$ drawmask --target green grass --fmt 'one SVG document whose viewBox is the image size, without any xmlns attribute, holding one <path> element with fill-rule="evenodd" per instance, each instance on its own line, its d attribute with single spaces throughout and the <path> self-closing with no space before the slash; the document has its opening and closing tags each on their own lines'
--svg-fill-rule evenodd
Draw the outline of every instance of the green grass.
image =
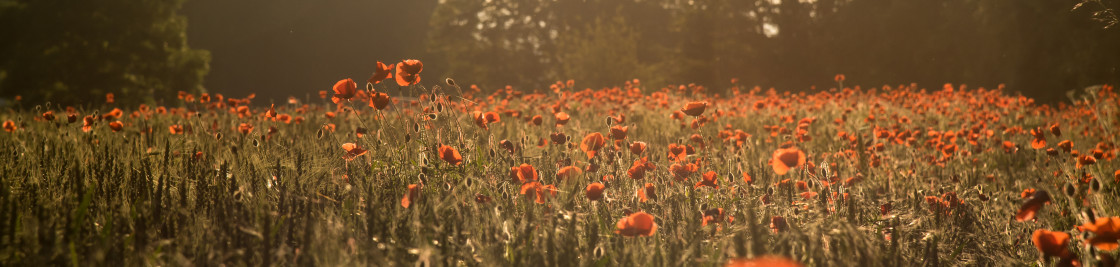
<svg viewBox="0 0 1120 267">
<path fill-rule="evenodd" d="M 1030 147 L 1030 128 L 1060 123 L 1062 138 L 1046 133 L 1050 148 L 1068 138 L 1082 154 L 1101 142 L 1116 142 L 1117 99 L 1114 95 L 1094 94 L 1061 109 L 1041 106 L 997 91 L 931 92 L 900 88 L 876 92 L 839 90 L 805 95 L 754 92 L 721 97 L 673 92 L 639 95 L 619 90 L 514 96 L 499 91 L 493 98 L 462 99 L 458 93 L 432 90 L 446 100 L 397 103 L 380 112 L 355 99 L 347 110 L 315 98 L 311 106 L 277 105 L 277 112 L 306 118 L 302 123 L 285 124 L 263 116 L 268 107 L 257 104 L 252 116 L 240 118 L 226 107 L 212 108 L 196 103 L 179 103 L 178 115 L 153 113 L 132 119 L 130 106 L 120 119 L 97 120 L 91 132 L 82 132 L 80 116 L 109 112 L 113 105 L 81 110 L 77 123 L 67 123 L 64 109 L 48 107 L 7 111 L 0 119 L 14 121 L 18 129 L 0 135 L 0 266 L 268 265 L 581 266 L 720 266 L 731 258 L 782 255 L 809 266 L 1034 265 L 1042 263 L 1030 236 L 1037 228 L 1073 233 L 1069 248 L 1086 264 L 1095 264 L 1094 255 L 1119 255 L 1087 248 L 1074 226 L 1085 223 L 1080 211 L 1092 208 L 1098 218 L 1120 214 L 1120 192 L 1112 175 L 1120 166 L 1112 159 L 1078 169 L 1068 152 L 1053 157 Z M 623 147 L 616 152 L 611 143 L 590 162 L 578 143 L 589 132 L 608 134 L 607 115 L 624 113 L 630 130 L 625 142 L 642 141 L 650 145 L 644 155 L 658 167 L 643 180 L 628 179 L 626 171 L 638 157 Z M 556 184 L 559 194 L 542 205 L 522 196 L 509 168 L 524 163 L 536 166 L 543 184 Z M 961 148 L 939 166 L 929 162 L 943 155 L 928 143 L 927 131 L 970 131 L 974 126 L 993 135 L 981 134 L 975 146 L 963 135 L 954 142 Z M 795 141 L 817 169 L 800 169 L 776 176 L 767 161 L 785 141 Z M 690 144 L 697 150 L 687 161 L 701 160 L 699 171 L 683 182 L 673 182 L 667 152 L 669 143 Z M 624 237 L 614 233 L 616 223 L 630 211 L 652 213 L 659 228 L 652 237 Z M 1049 191 L 1055 200 L 1041 209 L 1037 221 L 1017 222 L 1014 217 L 1026 187 Z M 675 121 L 669 115 L 695 99 L 712 103 L 704 115 L 713 120 L 695 130 L 686 126 L 691 117 Z M 823 197 L 832 192 L 849 193 L 849 200 L 801 199 L 796 188 L 774 186 L 781 180 L 805 181 Z M 947 214 L 932 211 L 924 198 L 954 191 L 964 203 Z M 520 111 L 520 118 L 501 112 L 501 121 L 484 130 L 475 125 L 468 112 L 500 109 Z M 876 137 L 876 128 L 922 131 L 909 146 Z M 767 124 L 795 129 L 799 119 L 813 117 L 805 142 L 790 134 L 769 135 Z M 601 169 L 559 182 L 555 172 L 568 161 L 583 169 L 593 160 Z M 583 188 L 606 175 L 615 176 L 606 182 L 605 201 L 588 201 Z M 457 167 L 440 160 L 434 148 L 439 143 L 457 148 L 465 160 Z M 739 150 L 718 136 L 727 125 L 752 135 Z M 702 210 L 721 207 L 733 220 L 701 227 Z M 692 187 L 706 170 L 718 172 L 720 189 Z M 407 209 L 400 204 L 409 184 L 423 184 L 420 199 Z M 641 203 L 635 194 L 647 182 L 656 184 L 660 199 Z M 351 161 L 343 159 L 342 143 L 356 143 L 369 152 Z M 555 131 L 570 135 L 572 145 L 536 145 Z M 551 109 L 555 103 L 573 117 L 567 125 L 554 128 Z M 1103 187 L 1091 193 L 1069 176 L 1095 176 Z M 789 223 L 789 230 L 776 234 L 768 227 L 772 216 L 783 216 Z M 821 185 L 829 177 L 846 178 L 863 176 L 854 186 Z M 167 130 L 171 124 L 191 125 L 192 133 L 173 135 Z M 55 122 L 35 118 L 51 108 L 58 114 Z M 445 106 L 434 120 L 425 120 L 424 108 L 436 109 Z M 1014 153 L 1004 152 L 999 139 L 1020 145 Z M 256 127 L 248 136 L 235 131 L 240 122 Z M 860 136 L 855 143 L 837 137 L 840 130 Z M 118 120 L 125 124 L 124 131 L 112 132 L 106 124 Z M 525 122 L 534 115 L 544 115 L 542 127 Z M 880 216 L 880 205 L 889 203 L 894 207 L 888 216 Z M 513 142 L 513 153 L 499 147 L 501 139 Z M 492 197 L 492 203 L 475 202 L 477 194 Z M 743 171 L 754 177 L 752 186 L 742 181 Z M 1073 194 L 1064 194 L 1063 186 L 1077 184 Z M 359 126 L 369 131 L 360 139 L 354 133 Z M 773 190 L 769 206 L 759 199 Z M 706 145 L 688 141 L 698 133 Z M 327 123 L 337 126 L 334 131 L 319 131 Z M 886 144 L 882 152 L 870 149 L 878 143 Z M 279 131 L 266 139 L 269 126 Z M 834 156 L 849 149 L 850 156 Z M 323 115 L 336 110 L 334 119 Z"/>
</svg>

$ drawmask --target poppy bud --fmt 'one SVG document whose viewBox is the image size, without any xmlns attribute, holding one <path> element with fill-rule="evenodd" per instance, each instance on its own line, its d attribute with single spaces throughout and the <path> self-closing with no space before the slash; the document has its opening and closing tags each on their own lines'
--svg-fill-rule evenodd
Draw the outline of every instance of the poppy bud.
<svg viewBox="0 0 1120 267">
<path fill-rule="evenodd" d="M 254 147 L 259 147 L 259 143 L 257 139 L 252 139 L 252 143 Z"/>
<path fill-rule="evenodd" d="M 455 81 L 452 78 L 448 77 L 450 78 L 446 78 L 445 82 L 449 85 L 452 86 L 457 86 Z"/>
<path fill-rule="evenodd" d="M 317 132 L 317 139 L 322 139 L 324 135 L 324 132 L 322 128 L 320 128 Z"/>
<path fill-rule="evenodd" d="M 1064 186 L 1063 191 L 1067 196 L 1071 196 L 1075 195 L 1076 191 L 1075 185 L 1069 184 L 1068 183 Z"/>
<path fill-rule="evenodd" d="M 215 139 L 219 141 L 222 140 L 223 136 L 221 132 L 217 132 L 216 134 L 215 132 Z"/>
<path fill-rule="evenodd" d="M 1099 181 L 1100 180 L 1093 178 L 1090 182 L 1090 189 L 1093 191 L 1098 191 L 1101 189 L 1102 185 Z"/>
<path fill-rule="evenodd" d="M 613 125 L 613 121 L 614 121 L 611 117 L 607 116 L 609 117 L 606 117 L 606 123 L 607 127 L 611 127 Z"/>
<path fill-rule="evenodd" d="M 238 150 L 237 146 L 231 146 L 231 153 L 236 155 L 238 151 Z"/>
<path fill-rule="evenodd" d="M 430 113 L 426 116 L 430 119 L 428 120 L 433 120 L 437 119 L 437 115 L 434 113 Z"/>
<path fill-rule="evenodd" d="M 420 130 L 420 125 L 418 123 L 414 123 L 413 127 L 413 131 L 415 132 L 419 132 Z"/>
</svg>

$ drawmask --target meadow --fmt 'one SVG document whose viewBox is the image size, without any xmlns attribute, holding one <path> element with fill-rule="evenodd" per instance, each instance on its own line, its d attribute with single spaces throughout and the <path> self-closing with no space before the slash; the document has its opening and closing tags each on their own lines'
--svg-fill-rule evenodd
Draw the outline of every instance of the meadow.
<svg viewBox="0 0 1120 267">
<path fill-rule="evenodd" d="M 347 78 L 310 97 L 270 103 L 247 97 L 181 93 L 174 104 L 119 106 L 110 94 L 102 104 L 67 108 L 47 103 L 20 103 L 0 115 L 5 130 L 0 137 L 0 266 L 217 265 L 248 266 L 754 266 L 996 266 L 1115 265 L 1120 227 L 1120 165 L 1115 161 L 1120 100 L 1112 86 L 1097 86 L 1073 95 L 1074 100 L 1048 106 L 998 87 L 986 88 L 957 84 L 852 86 L 839 74 L 834 84 L 794 94 L 737 83 L 721 91 L 690 84 L 647 89 L 638 79 L 603 89 L 579 89 L 577 81 L 561 81 L 536 91 L 505 87 L 486 94 L 480 88 L 432 78 L 420 82 L 420 62 L 407 61 L 381 66 L 364 85 Z"/>
</svg>

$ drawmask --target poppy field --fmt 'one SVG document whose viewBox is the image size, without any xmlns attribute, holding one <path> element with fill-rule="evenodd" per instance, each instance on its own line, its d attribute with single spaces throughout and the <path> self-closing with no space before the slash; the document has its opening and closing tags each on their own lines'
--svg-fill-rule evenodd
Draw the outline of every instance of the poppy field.
<svg viewBox="0 0 1120 267">
<path fill-rule="evenodd" d="M 957 84 L 854 86 L 837 74 L 835 83 L 804 92 L 786 92 L 733 82 L 731 88 L 714 89 L 692 84 L 648 88 L 636 79 L 611 88 L 585 89 L 570 79 L 535 89 L 502 88 L 492 90 L 426 77 L 421 81 L 422 63 L 409 59 L 395 64 L 381 63 L 366 82 L 344 79 L 303 96 L 273 102 L 249 96 L 180 93 L 177 102 L 160 105 L 118 106 L 111 94 L 93 106 L 67 107 L 22 102 L 1 114 L 0 155 L 0 266 L 201 265 L 452 266 L 1113 266 L 1120 253 L 1120 164 L 1116 161 L 1120 98 L 1111 85 L 1097 86 L 1076 94 L 1071 102 L 1040 104 L 1000 86 L 988 89 Z"/>
</svg>

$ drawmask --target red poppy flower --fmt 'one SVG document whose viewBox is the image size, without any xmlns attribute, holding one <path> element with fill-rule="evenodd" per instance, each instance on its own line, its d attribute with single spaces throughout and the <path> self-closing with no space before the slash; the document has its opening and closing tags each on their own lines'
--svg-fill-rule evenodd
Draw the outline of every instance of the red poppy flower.
<svg viewBox="0 0 1120 267">
<path fill-rule="evenodd" d="M 1036 138 L 1031 142 L 1031 147 L 1035 149 L 1039 149 L 1044 148 L 1047 144 L 1044 133 L 1041 127 L 1030 129 L 1030 133 Z"/>
<path fill-rule="evenodd" d="M 84 132 L 88 132 L 92 130 L 92 127 L 95 121 L 95 120 L 94 116 L 90 115 L 83 117 L 83 124 L 82 129 Z M 15 123 L 12 123 L 9 131 L 14 131 L 15 127 Z M 5 123 L 5 130 L 9 129 L 8 124 L 9 123 Z"/>
<path fill-rule="evenodd" d="M 374 93 L 370 95 L 369 106 L 375 108 L 379 110 L 383 110 L 392 102 L 391 98 L 387 93 Z"/>
<path fill-rule="evenodd" d="M 702 186 L 706 186 L 716 188 L 714 189 L 719 189 L 717 182 L 717 173 L 714 171 L 708 171 L 702 175 L 702 180 L 695 185 L 694 188 L 698 188 Z"/>
<path fill-rule="evenodd" d="M 274 107 L 276 105 L 272 104 L 271 105 L 269 109 L 266 113 L 267 116 L 272 118 L 276 118 L 277 114 Z"/>
<path fill-rule="evenodd" d="M 1117 249 L 1120 245 L 1117 240 L 1120 240 L 1120 217 L 1110 217 L 1106 218 L 1097 218 L 1095 222 L 1091 223 L 1087 223 L 1078 228 L 1084 231 L 1092 232 L 1094 235 L 1086 240 L 1088 244 L 1093 246 L 1100 250 L 1107 251 L 1111 251 Z"/>
<path fill-rule="evenodd" d="M 770 223 L 770 227 L 774 233 L 779 233 L 788 230 L 788 225 L 785 218 L 781 216 L 773 216 Z"/>
<path fill-rule="evenodd" d="M 638 236 L 652 236 L 657 231 L 657 225 L 654 221 L 654 217 L 648 213 L 642 212 L 637 212 L 622 218 L 616 225 L 617 230 L 614 233 L 629 237 Z"/>
<path fill-rule="evenodd" d="M 530 183 L 523 184 L 520 191 L 520 195 L 524 195 L 527 197 L 531 197 L 535 196 L 535 202 L 539 204 L 544 204 L 550 198 L 556 196 L 558 189 L 553 185 L 543 185 L 538 182 L 528 182 Z"/>
<path fill-rule="evenodd" d="M 1045 191 L 1039 190 L 1026 202 L 1023 203 L 1023 205 L 1019 206 L 1019 211 L 1015 215 L 1015 220 L 1018 221 L 1034 220 L 1038 210 L 1043 209 L 1043 205 L 1047 203 L 1051 202 L 1051 196 Z"/>
<path fill-rule="evenodd" d="M 405 208 L 409 208 L 412 204 L 419 200 L 420 194 L 420 185 L 414 184 L 409 184 L 406 194 L 402 197 L 401 202 L 401 206 Z"/>
<path fill-rule="evenodd" d="M 679 145 L 674 143 L 668 144 L 668 158 L 673 161 L 682 161 L 686 159 L 687 154 L 688 146 L 684 145 Z"/>
<path fill-rule="evenodd" d="M 1064 140 L 1058 143 L 1058 147 L 1062 149 L 1067 153 L 1070 153 L 1072 150 L 1073 143 L 1069 140 Z"/>
<path fill-rule="evenodd" d="M 716 208 L 712 209 L 708 209 L 703 212 L 702 222 L 702 226 L 706 226 L 710 223 L 719 223 L 723 221 L 724 214 L 724 210 L 721 208 Z"/>
<path fill-rule="evenodd" d="M 115 103 L 115 97 L 113 93 L 107 93 L 106 96 L 106 103 L 109 104 Z"/>
<path fill-rule="evenodd" d="M 1052 125 L 1049 128 L 1052 134 L 1056 137 L 1061 137 L 1061 134 L 1060 125 L 1056 123 Z"/>
<path fill-rule="evenodd" d="M 355 159 L 355 158 L 363 155 L 368 151 L 364 149 L 353 143 L 345 143 L 341 146 L 347 153 L 342 157 L 348 161 Z"/>
<path fill-rule="evenodd" d="M 408 59 L 396 64 L 396 81 L 399 86 L 410 86 L 419 83 L 421 79 L 419 75 L 423 68 L 423 65 L 421 61 L 413 59 Z"/>
<path fill-rule="evenodd" d="M 109 128 L 114 132 L 118 132 L 122 130 L 124 126 L 122 122 L 118 121 L 113 121 L 108 124 Z"/>
<path fill-rule="evenodd" d="M 184 129 L 182 125 L 171 125 L 170 124 L 169 129 L 170 134 L 182 134 L 184 133 Z"/>
<path fill-rule="evenodd" d="M 542 124 L 543 122 L 543 117 L 540 115 L 536 115 L 531 118 L 531 123 L 534 125 L 538 126 Z"/>
<path fill-rule="evenodd" d="M 688 163 L 683 165 L 678 163 L 674 163 L 674 164 L 670 166 L 669 171 L 673 174 L 673 178 L 677 181 L 682 182 L 686 180 L 694 173 L 698 170 L 698 166 L 693 163 Z"/>
<path fill-rule="evenodd" d="M 377 65 L 375 71 L 367 81 L 372 84 L 377 84 L 391 77 L 394 64 L 386 65 L 383 62 L 377 61 L 376 64 Z"/>
<path fill-rule="evenodd" d="M 763 256 L 758 258 L 748 259 L 730 259 L 723 267 L 801 267 L 801 264 L 793 260 L 779 256 Z"/>
<path fill-rule="evenodd" d="M 597 201 L 603 199 L 603 193 L 605 186 L 601 183 L 596 182 L 588 185 L 586 189 L 586 194 L 587 198 L 591 201 Z"/>
<path fill-rule="evenodd" d="M 42 118 L 47 121 L 52 121 L 55 119 L 54 112 L 52 111 L 49 111 L 42 113 Z"/>
<path fill-rule="evenodd" d="M 462 161 L 462 157 L 458 151 L 454 148 L 450 146 L 445 145 L 441 145 L 438 150 L 440 158 L 452 165 L 456 166 L 460 165 Z"/>
<path fill-rule="evenodd" d="M 357 91 L 357 85 L 352 79 L 348 78 L 338 81 L 333 87 L 334 94 L 332 97 L 332 101 L 337 104 L 344 100 L 349 100 L 355 96 Z"/>
<path fill-rule="evenodd" d="M 1076 167 L 1077 169 L 1081 169 L 1082 167 L 1095 164 L 1097 160 L 1094 156 L 1090 155 L 1080 155 L 1077 159 Z"/>
<path fill-rule="evenodd" d="M 567 113 L 563 112 L 558 112 L 554 114 L 554 117 L 556 122 L 556 126 L 561 126 L 566 124 L 570 120 L 570 116 Z"/>
<path fill-rule="evenodd" d="M 784 175 L 792 169 L 796 168 L 806 163 L 806 154 L 796 147 L 791 147 L 789 148 L 779 149 L 774 152 L 770 164 L 777 175 Z"/>
<path fill-rule="evenodd" d="M 537 172 L 533 166 L 529 164 L 524 163 L 519 166 L 511 167 L 511 177 L 517 182 L 521 184 L 537 181 L 538 180 L 538 176 Z"/>
<path fill-rule="evenodd" d="M 707 102 L 699 101 L 693 101 L 695 102 L 690 102 L 685 105 L 681 110 L 684 114 L 695 117 L 700 115 L 704 113 L 709 104 Z"/>
<path fill-rule="evenodd" d="M 651 163 L 650 163 L 646 157 L 644 157 L 634 161 L 631 167 L 627 171 L 628 176 L 632 179 L 637 180 L 644 179 L 647 172 L 655 170 L 656 167 Z"/>
<path fill-rule="evenodd" d="M 652 183 L 646 183 L 642 188 L 638 190 L 637 194 L 641 203 L 645 203 L 649 200 L 656 200 L 657 198 L 655 187 Z"/>
<path fill-rule="evenodd" d="M 622 140 L 626 138 L 628 130 L 628 127 L 624 126 L 614 126 L 610 128 L 610 135 L 611 139 L 616 140 Z"/>
<path fill-rule="evenodd" d="M 13 132 L 17 130 L 18 128 L 14 122 L 10 120 L 8 120 L 3 123 L 3 127 L 5 131 L 9 132 Z"/>
<path fill-rule="evenodd" d="M 238 131 L 244 135 L 251 133 L 254 127 L 250 124 L 246 123 L 240 123 L 238 127 Z"/>
<path fill-rule="evenodd" d="M 647 149 L 648 145 L 644 142 L 632 142 L 630 145 L 630 152 L 635 155 L 640 155 Z"/>
<path fill-rule="evenodd" d="M 742 174 L 743 176 L 743 180 L 747 185 L 753 184 L 753 181 L 751 175 L 750 176 L 747 172 L 743 172 Z"/>
<path fill-rule="evenodd" d="M 566 181 L 571 178 L 576 178 L 584 172 L 580 168 L 573 166 L 566 166 L 559 169 L 557 173 L 557 178 L 561 181 Z"/>
<path fill-rule="evenodd" d="M 1070 252 L 1068 250 L 1068 245 L 1070 237 L 1069 233 L 1037 229 L 1032 235 L 1032 240 L 1036 247 L 1043 255 L 1043 257 L 1050 257 L 1055 256 L 1061 258 L 1065 258 L 1070 256 Z"/>
<path fill-rule="evenodd" d="M 584 137 L 580 145 L 580 149 L 586 153 L 588 158 L 589 159 L 593 158 L 598 152 L 605 144 L 605 140 L 603 136 L 599 132 L 594 132 Z"/>
</svg>

